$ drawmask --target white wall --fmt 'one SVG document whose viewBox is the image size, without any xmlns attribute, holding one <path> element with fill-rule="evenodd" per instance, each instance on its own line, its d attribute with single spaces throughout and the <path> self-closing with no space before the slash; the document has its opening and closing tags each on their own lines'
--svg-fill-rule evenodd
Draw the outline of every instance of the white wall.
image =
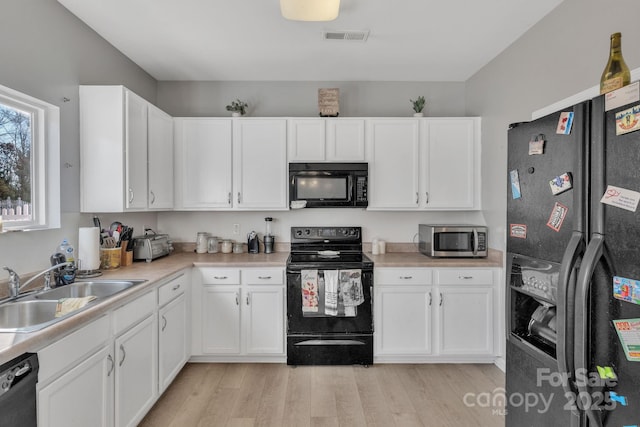
<svg viewBox="0 0 640 427">
<path fill-rule="evenodd" d="M 640 2 L 633 0 L 619 0 L 614 2 L 603 0 L 566 0 L 508 48 L 467 81 L 467 115 L 482 115 L 483 162 L 482 203 L 487 223 L 490 227 L 490 246 L 501 249 L 505 248 L 505 235 L 507 188 L 507 128 L 510 123 L 531 120 L 532 112 L 598 84 L 608 57 L 610 33 L 622 32 L 623 53 L 627 64 L 632 70 L 640 66 L 640 51 L 637 47 L 640 42 Z"/>
<path fill-rule="evenodd" d="M 153 102 L 156 95 L 156 81 L 70 13 L 55 0 L 2 0 L 0 19 L 0 58 L 0 84 L 43 100 L 59 107 L 61 118 L 61 184 L 62 228 L 56 230 L 8 233 L 0 234 L 0 266 L 6 265 L 16 270 L 20 274 L 39 270 L 49 265 L 49 258 L 64 237 L 69 238 L 73 243 L 77 242 L 78 226 L 92 226 L 91 215 L 79 215 L 79 140 L 78 85 L 83 84 L 123 84 Z M 121 221 L 133 224 L 140 232 L 145 223 L 155 227 L 155 213 L 117 216 Z M 105 216 L 102 222 L 108 224 L 116 218 Z M 8 278 L 3 269 L 0 273 L 0 281 Z M 69 102 L 63 102 L 63 97 L 69 98 Z"/>
</svg>

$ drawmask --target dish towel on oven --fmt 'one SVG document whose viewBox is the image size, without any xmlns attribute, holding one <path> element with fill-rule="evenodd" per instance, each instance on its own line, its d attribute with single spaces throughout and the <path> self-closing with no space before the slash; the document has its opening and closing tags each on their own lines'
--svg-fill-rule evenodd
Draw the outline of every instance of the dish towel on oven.
<svg viewBox="0 0 640 427">
<path fill-rule="evenodd" d="M 302 312 L 318 312 L 318 270 L 302 270 L 301 273 Z"/>
<path fill-rule="evenodd" d="M 357 316 L 356 307 L 364 302 L 364 297 L 361 278 L 361 270 L 357 269 L 352 269 L 350 270 L 340 270 L 339 277 L 340 293 L 342 297 L 345 310 L 345 316 L 352 317 Z"/>
<path fill-rule="evenodd" d="M 325 302 L 325 314 L 332 316 L 338 316 L 338 270 L 324 270 Z"/>
</svg>

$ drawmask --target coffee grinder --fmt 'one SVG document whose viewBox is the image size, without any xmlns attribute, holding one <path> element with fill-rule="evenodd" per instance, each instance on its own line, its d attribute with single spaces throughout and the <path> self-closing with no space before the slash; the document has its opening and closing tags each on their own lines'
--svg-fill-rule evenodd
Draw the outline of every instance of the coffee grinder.
<svg viewBox="0 0 640 427">
<path fill-rule="evenodd" d="M 264 253 L 274 253 L 274 237 L 272 234 L 271 225 L 273 220 L 272 217 L 265 217 L 265 223 L 264 246 Z"/>
</svg>

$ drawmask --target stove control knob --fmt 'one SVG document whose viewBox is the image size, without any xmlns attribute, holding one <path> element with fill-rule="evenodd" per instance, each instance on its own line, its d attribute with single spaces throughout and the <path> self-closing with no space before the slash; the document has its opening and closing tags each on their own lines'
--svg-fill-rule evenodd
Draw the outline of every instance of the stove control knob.
<svg viewBox="0 0 640 427">
<path fill-rule="evenodd" d="M 309 229 L 305 229 L 304 231 L 305 235 L 309 236 L 311 234 L 311 230 Z"/>
<path fill-rule="evenodd" d="M 349 231 L 349 235 L 354 236 L 357 234 L 356 231 L 356 229 L 350 229 Z"/>
<path fill-rule="evenodd" d="M 301 237 L 302 235 L 302 230 L 297 230 L 296 229 L 295 234 L 297 237 Z"/>
</svg>

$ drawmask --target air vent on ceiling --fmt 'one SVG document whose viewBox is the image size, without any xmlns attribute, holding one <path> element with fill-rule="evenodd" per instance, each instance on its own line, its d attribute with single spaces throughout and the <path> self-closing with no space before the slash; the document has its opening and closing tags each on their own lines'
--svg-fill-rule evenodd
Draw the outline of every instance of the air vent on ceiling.
<svg viewBox="0 0 640 427">
<path fill-rule="evenodd" d="M 360 31 L 323 31 L 323 40 L 337 40 L 354 41 L 358 41 L 363 42 L 367 40 L 369 34 L 369 30 L 364 30 Z"/>
</svg>

